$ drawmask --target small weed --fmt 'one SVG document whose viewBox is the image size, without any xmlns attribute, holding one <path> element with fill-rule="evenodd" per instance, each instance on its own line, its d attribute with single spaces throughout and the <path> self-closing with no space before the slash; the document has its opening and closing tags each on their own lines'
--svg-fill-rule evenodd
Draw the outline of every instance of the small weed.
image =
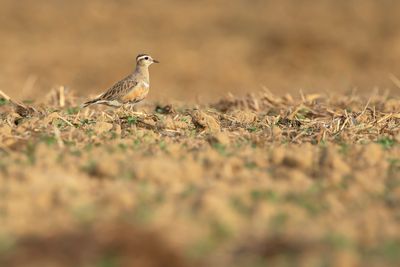
<svg viewBox="0 0 400 267">
<path fill-rule="evenodd" d="M 188 257 L 193 259 L 197 259 L 205 257 L 210 254 L 215 250 L 216 244 L 214 241 L 209 238 L 204 238 L 200 240 L 199 240 L 189 247 L 187 251 Z"/>
<path fill-rule="evenodd" d="M 397 206 L 397 199 L 392 197 L 393 191 L 400 186 L 400 181 L 399 177 L 400 169 L 400 160 L 398 159 L 390 159 L 389 162 L 389 167 L 387 171 L 387 178 L 385 183 L 385 187 L 386 189 L 384 194 L 384 198 L 386 199 L 387 204 Z"/>
<path fill-rule="evenodd" d="M 12 250 L 16 243 L 16 241 L 11 236 L 5 235 L 0 235 L 0 255 L 4 253 L 8 252 Z"/>
<path fill-rule="evenodd" d="M 264 200 L 268 201 L 275 202 L 279 201 L 279 197 L 277 193 L 273 191 L 269 190 L 252 190 L 250 193 L 251 197 L 253 200 L 254 201 L 260 201 Z"/>
<path fill-rule="evenodd" d="M 129 148 L 128 147 L 127 145 L 123 143 L 119 143 L 118 146 L 119 149 L 123 151 L 125 151 Z"/>
<path fill-rule="evenodd" d="M 232 197 L 230 203 L 235 210 L 242 214 L 246 214 L 244 215 L 249 216 L 251 213 L 251 208 L 244 204 L 242 200 L 238 197 Z"/>
<path fill-rule="evenodd" d="M 269 227 L 275 231 L 282 231 L 284 228 L 289 218 L 289 215 L 281 212 L 273 216 L 272 217 L 269 222 Z"/>
<path fill-rule="evenodd" d="M 27 105 L 32 104 L 34 103 L 34 100 L 31 99 L 28 99 L 21 101 L 25 104 L 29 104 Z"/>
<path fill-rule="evenodd" d="M 71 147 L 76 146 L 77 142 L 76 144 L 76 141 L 72 140 L 64 140 L 64 144 L 67 146 Z"/>
<path fill-rule="evenodd" d="M 97 122 L 93 119 L 83 119 L 81 120 L 80 121 L 81 125 L 87 125 L 94 124 Z"/>
<path fill-rule="evenodd" d="M 83 149 L 85 152 L 89 152 L 93 149 L 94 145 L 91 143 L 86 144 L 83 148 Z"/>
<path fill-rule="evenodd" d="M 312 142 L 312 144 L 317 144 L 322 148 L 326 148 L 328 143 L 324 139 L 322 140 L 318 143 L 316 142 L 318 141 L 313 139 Z"/>
<path fill-rule="evenodd" d="M 382 251 L 382 254 L 391 261 L 394 262 L 399 262 L 400 260 L 400 240 L 387 240 L 389 241 L 385 241 L 382 246 L 379 250 Z"/>
<path fill-rule="evenodd" d="M 227 156 L 227 150 L 226 146 L 220 143 L 216 142 L 217 143 L 213 143 L 212 146 L 219 154 L 223 156 Z"/>
<path fill-rule="evenodd" d="M 331 233 L 326 236 L 325 240 L 329 245 L 335 249 L 344 250 L 346 250 L 351 248 L 355 245 L 344 235 L 343 234 Z"/>
<path fill-rule="evenodd" d="M 55 145 L 57 142 L 56 138 L 53 136 L 47 135 L 45 135 L 40 139 L 49 146 Z"/>
<path fill-rule="evenodd" d="M 80 222 L 85 224 L 89 224 L 94 221 L 97 215 L 97 213 L 95 208 L 96 207 L 91 204 L 83 204 L 73 208 L 71 211 L 72 215 Z"/>
<path fill-rule="evenodd" d="M 387 240 L 380 243 L 376 246 L 371 248 L 363 248 L 362 251 L 365 257 L 372 258 L 377 258 L 384 259 L 388 262 L 387 263 L 391 262 L 397 264 L 400 260 L 400 241 L 397 239 L 393 239 L 391 240 Z M 390 266 L 388 265 L 381 265 L 384 266 Z M 393 265 L 393 266 L 397 266 L 398 264 L 397 265 Z"/>
<path fill-rule="evenodd" d="M 26 148 L 26 155 L 29 163 L 33 165 L 36 161 L 36 157 L 35 155 L 36 149 L 36 145 L 32 143 L 28 143 L 27 147 Z"/>
<path fill-rule="evenodd" d="M 95 266 L 96 267 L 122 267 L 122 266 L 119 259 L 114 255 L 104 255 L 97 263 Z"/>
<path fill-rule="evenodd" d="M 383 148 L 387 150 L 393 147 L 396 143 L 396 141 L 388 137 L 384 137 L 379 139 L 378 139 L 377 143 L 381 145 L 382 147 Z"/>
<path fill-rule="evenodd" d="M 347 155 L 349 150 L 350 149 L 349 144 L 345 143 L 340 143 L 339 153 L 343 155 Z"/>
<path fill-rule="evenodd" d="M 135 219 L 138 223 L 142 223 L 146 224 L 146 223 L 150 222 L 154 215 L 153 207 L 146 201 L 141 201 L 136 207 L 134 211 L 133 215 Z"/>
<path fill-rule="evenodd" d="M 253 161 L 246 161 L 244 165 L 247 169 L 254 169 L 258 167 L 256 163 Z"/>
<path fill-rule="evenodd" d="M 257 126 L 250 126 L 246 128 L 248 130 L 246 131 L 252 132 L 256 132 L 260 130 Z"/>
<path fill-rule="evenodd" d="M 167 145 L 165 141 L 160 141 L 159 144 L 159 148 L 163 151 L 167 151 Z"/>
<path fill-rule="evenodd" d="M 316 201 L 316 198 L 309 195 L 293 194 L 291 193 L 286 196 L 286 201 L 301 206 L 307 210 L 311 216 L 315 216 L 323 212 L 328 210 L 329 207 L 328 207 L 326 203 L 320 201 Z"/>
<path fill-rule="evenodd" d="M 66 111 L 68 115 L 72 115 L 77 114 L 80 110 L 80 108 L 78 107 L 68 107 Z"/>
<path fill-rule="evenodd" d="M 72 155 L 76 157 L 81 157 L 82 155 L 82 151 L 77 149 L 75 149 L 70 152 L 71 154 Z"/>
<path fill-rule="evenodd" d="M 345 190 L 348 189 L 350 181 L 354 179 L 355 178 L 351 175 L 344 175 L 342 178 L 342 179 L 340 183 L 340 188 Z"/>
<path fill-rule="evenodd" d="M 131 181 L 135 180 L 136 176 L 134 171 L 127 169 L 129 170 L 125 170 L 121 171 L 121 173 L 118 178 L 122 180 Z"/>
<path fill-rule="evenodd" d="M 300 109 L 297 113 L 296 116 L 296 117 L 298 120 L 302 120 L 306 119 L 309 115 L 310 112 L 309 109 L 305 108 Z"/>
<path fill-rule="evenodd" d="M 193 195 L 197 192 L 198 192 L 198 188 L 195 185 L 191 184 L 189 185 L 180 193 L 180 197 L 184 199 L 189 197 Z"/>
<path fill-rule="evenodd" d="M 2 98 L 0 98 L 0 106 L 6 105 L 8 102 L 6 99 Z"/>
<path fill-rule="evenodd" d="M 217 243 L 225 241 L 232 236 L 232 232 L 230 228 L 225 224 L 221 222 L 215 220 L 211 220 L 210 224 L 211 238 L 215 240 Z"/>
<path fill-rule="evenodd" d="M 117 139 L 118 138 L 118 134 L 114 131 L 110 131 L 112 132 L 109 132 L 110 139 L 113 140 Z"/>
<path fill-rule="evenodd" d="M 53 123 L 57 128 L 62 129 L 60 128 L 65 128 L 67 125 L 68 124 L 64 121 L 60 119 L 56 119 Z"/>
<path fill-rule="evenodd" d="M 142 144 L 142 141 L 139 139 L 135 139 L 133 142 L 133 149 L 136 150 L 140 148 Z"/>
<path fill-rule="evenodd" d="M 87 129 L 85 132 L 88 137 L 94 136 L 95 134 L 94 130 L 92 129 Z"/>
<path fill-rule="evenodd" d="M 138 121 L 138 118 L 135 116 L 129 116 L 127 119 L 128 126 L 129 125 L 136 125 Z"/>
<path fill-rule="evenodd" d="M 399 173 L 400 169 L 400 159 L 396 158 L 391 158 L 393 159 L 389 159 L 388 178 L 397 180 L 397 174 Z"/>
</svg>

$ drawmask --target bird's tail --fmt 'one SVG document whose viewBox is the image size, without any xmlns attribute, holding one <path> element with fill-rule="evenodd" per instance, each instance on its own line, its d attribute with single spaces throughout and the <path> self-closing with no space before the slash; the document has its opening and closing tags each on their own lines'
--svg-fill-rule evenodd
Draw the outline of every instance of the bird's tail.
<svg viewBox="0 0 400 267">
<path fill-rule="evenodd" d="M 81 108 L 85 108 L 93 104 L 94 104 L 98 101 L 97 97 L 96 99 L 91 100 L 84 103 L 80 105 Z"/>
</svg>

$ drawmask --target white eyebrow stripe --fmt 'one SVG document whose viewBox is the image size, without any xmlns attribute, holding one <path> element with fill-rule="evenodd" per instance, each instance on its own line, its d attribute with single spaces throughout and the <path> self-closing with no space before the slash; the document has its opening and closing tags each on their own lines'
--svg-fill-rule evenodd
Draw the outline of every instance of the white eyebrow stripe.
<svg viewBox="0 0 400 267">
<path fill-rule="evenodd" d="M 136 60 L 138 61 L 145 58 L 146 57 L 150 57 L 148 55 L 144 55 L 140 57 Z"/>
</svg>

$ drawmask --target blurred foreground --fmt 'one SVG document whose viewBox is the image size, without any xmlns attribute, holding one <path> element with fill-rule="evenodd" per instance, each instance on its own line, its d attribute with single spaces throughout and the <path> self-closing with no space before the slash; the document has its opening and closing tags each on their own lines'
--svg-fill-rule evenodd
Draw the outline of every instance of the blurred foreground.
<svg viewBox="0 0 400 267">
<path fill-rule="evenodd" d="M 2 99 L 0 109 L 0 266 L 83 266 L 266 266 L 399 266 L 400 262 L 400 193 L 399 100 L 380 95 L 368 100 L 353 94 L 332 99 L 318 95 L 304 95 L 299 101 L 289 96 L 277 97 L 267 92 L 243 98 L 227 98 L 207 105 L 195 106 L 165 102 L 158 105 L 150 104 L 142 108 L 145 113 L 98 109 L 76 110 L 76 99 L 69 95 L 61 97 L 60 91 L 55 91 L 26 118 L 13 112 L 10 104 Z"/>
</svg>

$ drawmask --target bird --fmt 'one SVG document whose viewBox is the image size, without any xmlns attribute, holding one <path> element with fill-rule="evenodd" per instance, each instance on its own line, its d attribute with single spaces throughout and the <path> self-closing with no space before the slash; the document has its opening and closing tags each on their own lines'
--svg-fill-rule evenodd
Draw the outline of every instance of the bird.
<svg viewBox="0 0 400 267">
<path fill-rule="evenodd" d="M 148 94 L 150 86 L 149 71 L 149 66 L 155 63 L 161 63 L 157 60 L 153 59 L 150 55 L 146 54 L 139 54 L 136 58 L 136 67 L 134 71 L 130 74 L 121 80 L 117 82 L 107 90 L 103 93 L 97 97 L 82 104 L 80 108 L 84 108 L 94 104 L 101 104 L 113 107 L 122 107 L 126 105 L 133 106 L 146 98 Z"/>
</svg>

